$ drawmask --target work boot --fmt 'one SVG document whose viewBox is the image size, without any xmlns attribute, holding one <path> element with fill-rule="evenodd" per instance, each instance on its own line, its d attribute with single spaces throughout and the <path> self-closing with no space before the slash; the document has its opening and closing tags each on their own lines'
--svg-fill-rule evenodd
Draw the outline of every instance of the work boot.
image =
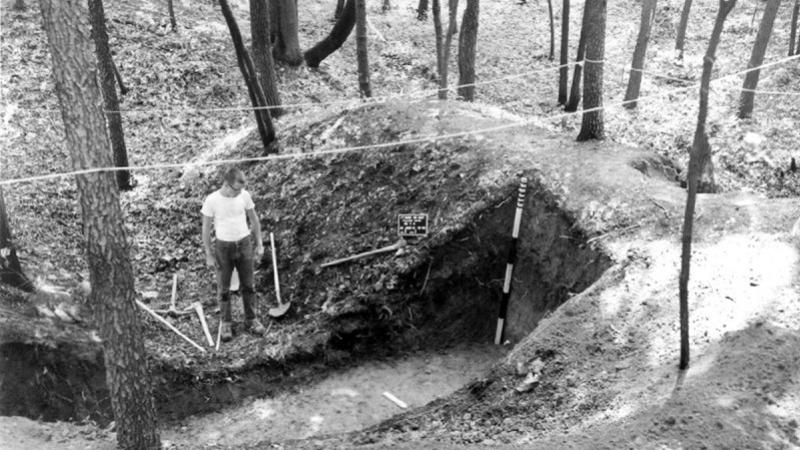
<svg viewBox="0 0 800 450">
<path fill-rule="evenodd" d="M 258 335 L 263 336 L 267 329 L 262 325 L 258 319 L 253 319 L 245 321 L 245 327 L 248 332 Z"/>
<path fill-rule="evenodd" d="M 221 341 L 224 342 L 230 341 L 232 338 L 231 322 L 227 322 L 223 321 L 221 325 L 220 338 Z"/>
</svg>

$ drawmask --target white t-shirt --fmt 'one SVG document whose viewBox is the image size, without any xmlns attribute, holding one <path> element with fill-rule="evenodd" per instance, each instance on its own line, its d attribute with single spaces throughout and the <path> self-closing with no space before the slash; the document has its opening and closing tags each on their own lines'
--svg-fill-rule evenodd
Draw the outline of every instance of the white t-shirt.
<svg viewBox="0 0 800 450">
<path fill-rule="evenodd" d="M 201 211 L 204 216 L 212 217 L 214 225 L 216 239 L 224 241 L 238 241 L 250 235 L 250 231 L 247 225 L 246 210 L 255 208 L 255 206 L 250 195 L 246 190 L 242 190 L 236 197 L 224 197 L 219 190 L 209 195 L 204 202 Z"/>
</svg>

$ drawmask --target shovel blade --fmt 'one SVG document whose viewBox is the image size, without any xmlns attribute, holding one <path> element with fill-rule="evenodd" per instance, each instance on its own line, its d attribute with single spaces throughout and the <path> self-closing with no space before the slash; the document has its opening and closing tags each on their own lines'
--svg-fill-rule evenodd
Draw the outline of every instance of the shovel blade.
<svg viewBox="0 0 800 450">
<path fill-rule="evenodd" d="M 271 308 L 269 309 L 268 313 L 271 317 L 275 318 L 283 316 L 288 310 L 290 306 L 290 303 L 286 302 L 288 303 L 283 303 L 278 305 L 277 307 Z"/>
</svg>

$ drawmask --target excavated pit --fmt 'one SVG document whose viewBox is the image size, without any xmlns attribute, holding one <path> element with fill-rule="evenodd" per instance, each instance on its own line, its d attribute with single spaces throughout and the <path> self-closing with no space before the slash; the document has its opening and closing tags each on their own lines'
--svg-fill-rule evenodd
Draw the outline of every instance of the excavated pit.
<svg viewBox="0 0 800 450">
<path fill-rule="evenodd" d="M 290 356 L 281 362 L 269 361 L 242 369 L 199 374 L 185 368 L 155 370 L 156 402 L 162 419 L 172 420 L 215 411 L 253 397 L 272 397 L 295 386 L 320 380 L 322 374 L 345 365 L 352 366 L 379 355 L 383 360 L 411 348 L 439 351 L 457 343 L 484 344 L 493 340 L 500 300 L 517 194 L 510 190 L 499 203 L 487 207 L 467 226 L 442 245 L 431 250 L 429 260 L 407 276 L 390 300 L 398 313 L 388 317 L 382 308 L 367 308 L 355 314 L 339 316 L 330 322 L 330 336 L 325 344 Z M 541 318 L 558 307 L 572 295 L 587 289 L 612 263 L 603 252 L 592 247 L 569 215 L 560 210 L 552 196 L 540 186 L 534 184 L 526 197 L 504 339 L 516 343 L 533 330 Z M 42 420 L 93 420 L 103 426 L 112 420 L 100 348 L 73 347 L 63 343 L 55 347 L 21 343 L 5 343 L 0 348 L 2 359 L 0 414 L 19 415 Z"/>
</svg>

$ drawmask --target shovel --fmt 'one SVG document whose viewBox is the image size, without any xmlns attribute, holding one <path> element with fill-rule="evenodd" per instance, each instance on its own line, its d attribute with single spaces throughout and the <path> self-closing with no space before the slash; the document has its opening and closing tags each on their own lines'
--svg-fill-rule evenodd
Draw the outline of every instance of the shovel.
<svg viewBox="0 0 800 450">
<path fill-rule="evenodd" d="M 278 306 L 269 309 L 268 314 L 274 318 L 278 318 L 284 315 L 288 310 L 290 306 L 290 302 L 282 303 L 280 292 L 279 280 L 275 248 L 273 233 L 270 233 L 270 240 L 271 250 L 273 269 L 275 290 Z"/>
</svg>

